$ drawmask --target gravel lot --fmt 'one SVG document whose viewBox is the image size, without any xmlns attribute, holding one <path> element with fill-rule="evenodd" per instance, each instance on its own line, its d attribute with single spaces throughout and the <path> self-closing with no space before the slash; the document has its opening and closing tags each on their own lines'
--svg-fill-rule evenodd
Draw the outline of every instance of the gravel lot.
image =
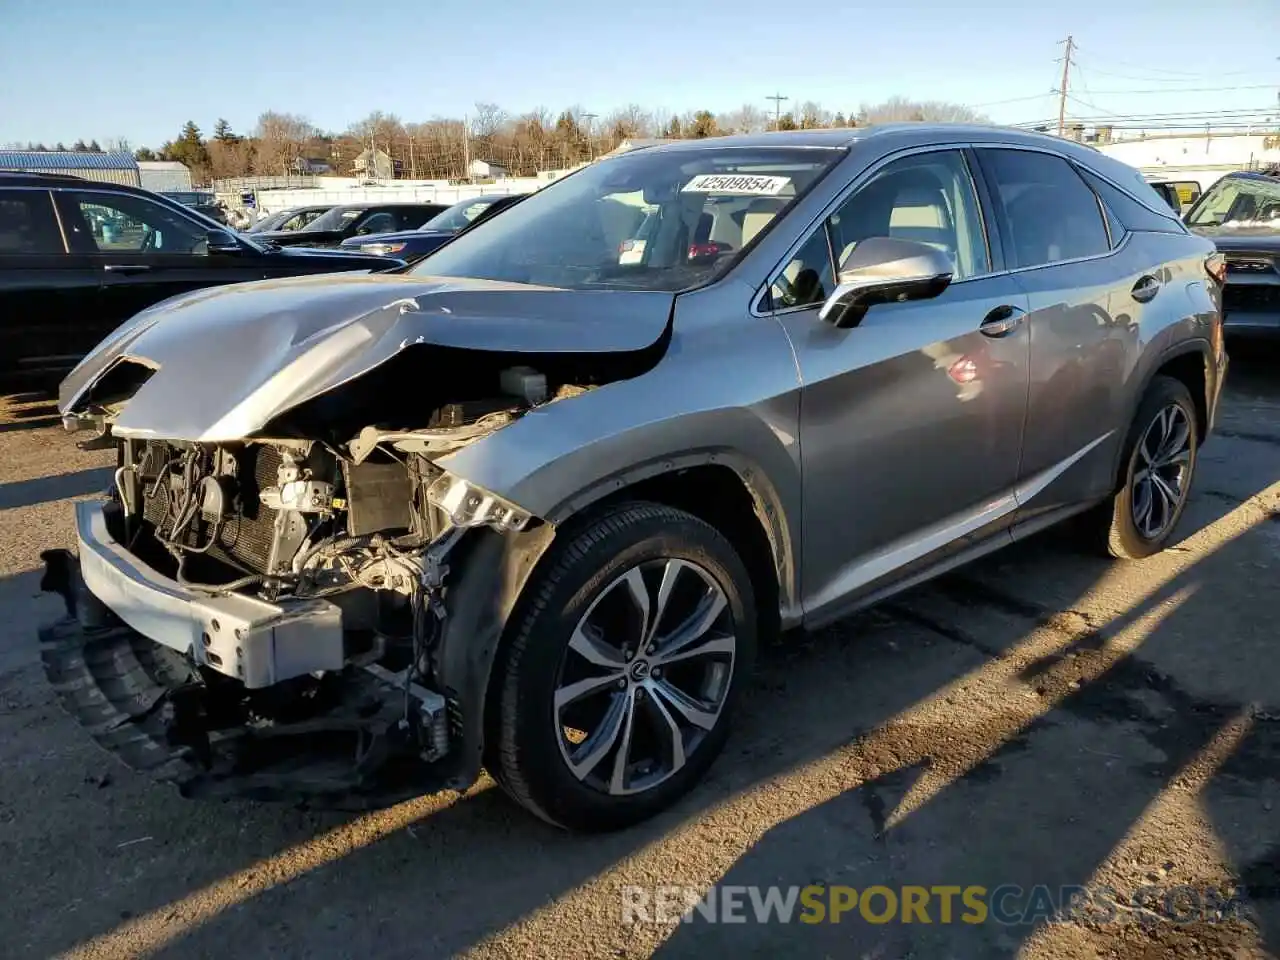
<svg viewBox="0 0 1280 960">
<path fill-rule="evenodd" d="M 1273 651 L 1280 544 L 1280 373 L 1275 356 L 1237 345 L 1219 434 L 1205 449 L 1179 546 L 1141 565 L 1110 563 L 1082 555 L 1057 533 L 1014 548 L 825 631 L 766 652 L 737 734 L 704 787 L 662 820 L 624 834 L 592 839 L 562 835 L 520 812 L 486 781 L 466 796 L 433 796 L 363 817 L 239 802 L 187 802 L 118 766 L 63 715 L 45 686 L 36 656 L 35 627 L 61 610 L 60 600 L 38 594 L 38 553 L 71 542 L 71 500 L 105 488 L 107 456 L 77 451 L 71 438 L 44 423 L 39 402 L 13 401 L 0 428 L 0 773 L 0 956 L 493 957 L 786 956 L 904 958 L 1261 957 L 1280 950 L 1280 657 Z M 1239 921 L 1174 923 L 1123 905 L 1111 923 L 869 923 L 852 913 L 839 924 L 622 924 L 623 885 L 1002 885 L 1107 885 L 1127 896 L 1148 884 L 1204 886 L 1238 882 L 1257 887 Z"/>
</svg>

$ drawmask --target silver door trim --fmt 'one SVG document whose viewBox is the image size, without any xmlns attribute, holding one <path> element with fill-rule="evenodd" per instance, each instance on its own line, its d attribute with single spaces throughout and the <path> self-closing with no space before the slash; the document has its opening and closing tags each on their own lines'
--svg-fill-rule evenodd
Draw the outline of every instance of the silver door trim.
<svg viewBox="0 0 1280 960">
<path fill-rule="evenodd" d="M 866 558 L 847 567 L 823 590 L 804 604 L 806 616 L 838 603 L 853 592 L 992 524 L 1012 515 L 1115 433 L 1114 428 L 1062 460 L 1050 466 L 1035 476 L 990 500 L 968 508 L 926 529 L 892 543 Z"/>
</svg>

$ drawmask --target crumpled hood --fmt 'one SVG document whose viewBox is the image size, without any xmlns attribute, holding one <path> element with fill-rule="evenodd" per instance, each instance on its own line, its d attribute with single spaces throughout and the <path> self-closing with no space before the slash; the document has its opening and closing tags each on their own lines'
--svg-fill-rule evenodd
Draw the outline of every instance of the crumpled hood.
<svg viewBox="0 0 1280 960">
<path fill-rule="evenodd" d="M 145 310 L 115 331 L 70 373 L 60 387 L 59 408 L 65 415 L 119 359 L 133 360 L 156 370 L 125 405 L 112 427 L 117 434 L 210 442 L 243 439 L 291 408 L 370 371 L 409 346 L 420 344 L 517 353 L 617 353 L 643 350 L 661 339 L 670 318 L 673 294 L 657 292 L 574 291 L 509 283 L 397 275 L 333 274 L 214 287 L 181 295 Z M 421 373 L 430 377 L 429 360 Z"/>
</svg>

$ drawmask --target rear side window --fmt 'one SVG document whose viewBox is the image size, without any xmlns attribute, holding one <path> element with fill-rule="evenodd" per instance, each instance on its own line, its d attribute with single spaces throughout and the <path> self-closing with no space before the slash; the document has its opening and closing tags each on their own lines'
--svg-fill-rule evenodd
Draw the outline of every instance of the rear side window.
<svg viewBox="0 0 1280 960">
<path fill-rule="evenodd" d="M 65 252 L 50 194 L 43 190 L 21 191 L 0 191 L 0 255 L 38 255 L 61 254 Z"/>
<path fill-rule="evenodd" d="M 1079 172 L 1128 231 L 1145 232 L 1184 233 L 1181 223 L 1175 216 L 1156 213 L 1123 191 L 1085 169 L 1081 168 Z M 1153 188 L 1151 194 L 1158 197 Z"/>
<path fill-rule="evenodd" d="M 1027 268 L 1104 254 L 1111 249 L 1098 198 L 1066 160 L 1052 155 L 1022 150 L 985 148 L 980 151 L 983 165 L 1003 214 L 1009 237 L 1006 246 L 1012 268 Z"/>
</svg>

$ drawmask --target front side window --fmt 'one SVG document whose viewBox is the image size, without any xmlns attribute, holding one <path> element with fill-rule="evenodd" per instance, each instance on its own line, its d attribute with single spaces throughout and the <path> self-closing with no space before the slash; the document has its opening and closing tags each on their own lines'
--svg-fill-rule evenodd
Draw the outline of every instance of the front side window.
<svg viewBox="0 0 1280 960">
<path fill-rule="evenodd" d="M 860 188 L 809 239 L 771 284 L 770 295 L 774 309 L 821 304 L 834 291 L 835 264 L 842 264 L 860 241 L 873 237 L 887 237 L 917 241 L 945 252 L 951 260 L 956 281 L 989 272 L 990 263 L 973 181 L 962 153 L 949 150 L 916 155 L 888 163 Z"/>
<path fill-rule="evenodd" d="M 50 194 L 42 190 L 14 191 L 0 192 L 0 255 L 40 255 L 61 254 L 65 252 L 62 238 L 58 227 Z"/>
<path fill-rule="evenodd" d="M 1065 159 L 1048 154 L 1022 150 L 985 148 L 981 150 L 982 162 L 995 193 L 995 202 L 1002 207 L 1010 234 L 1011 248 L 1008 252 L 1011 268 L 1026 268 L 1104 254 L 1111 250 L 1098 198 Z"/>
<path fill-rule="evenodd" d="M 1280 180 L 1249 177 L 1236 177 L 1228 176 L 1220 179 L 1202 196 L 1187 218 L 1188 225 L 1204 227 L 1280 226 Z"/>
<path fill-rule="evenodd" d="M 204 254 L 207 250 L 207 230 L 170 209 L 143 197 L 123 194 L 103 194 L 87 192 L 67 192 L 59 194 L 69 221 L 74 245 L 80 249 L 108 253 Z"/>
<path fill-rule="evenodd" d="M 476 278 L 575 289 L 606 289 L 678 291 L 706 283 L 722 274 L 743 248 L 782 217 L 795 200 L 845 156 L 844 149 L 718 146 L 708 142 L 693 149 L 640 150 L 597 163 L 537 191 L 498 216 L 482 220 L 410 272 L 423 275 Z"/>
<path fill-rule="evenodd" d="M 504 198 L 496 197 L 493 198 L 472 198 L 455 204 L 426 222 L 420 229 L 436 231 L 458 232 L 480 216 L 484 211 Z"/>
<path fill-rule="evenodd" d="M 398 229 L 399 223 L 393 212 L 381 211 L 370 214 L 356 228 L 357 235 L 366 235 L 381 233 L 393 232 Z"/>
</svg>

